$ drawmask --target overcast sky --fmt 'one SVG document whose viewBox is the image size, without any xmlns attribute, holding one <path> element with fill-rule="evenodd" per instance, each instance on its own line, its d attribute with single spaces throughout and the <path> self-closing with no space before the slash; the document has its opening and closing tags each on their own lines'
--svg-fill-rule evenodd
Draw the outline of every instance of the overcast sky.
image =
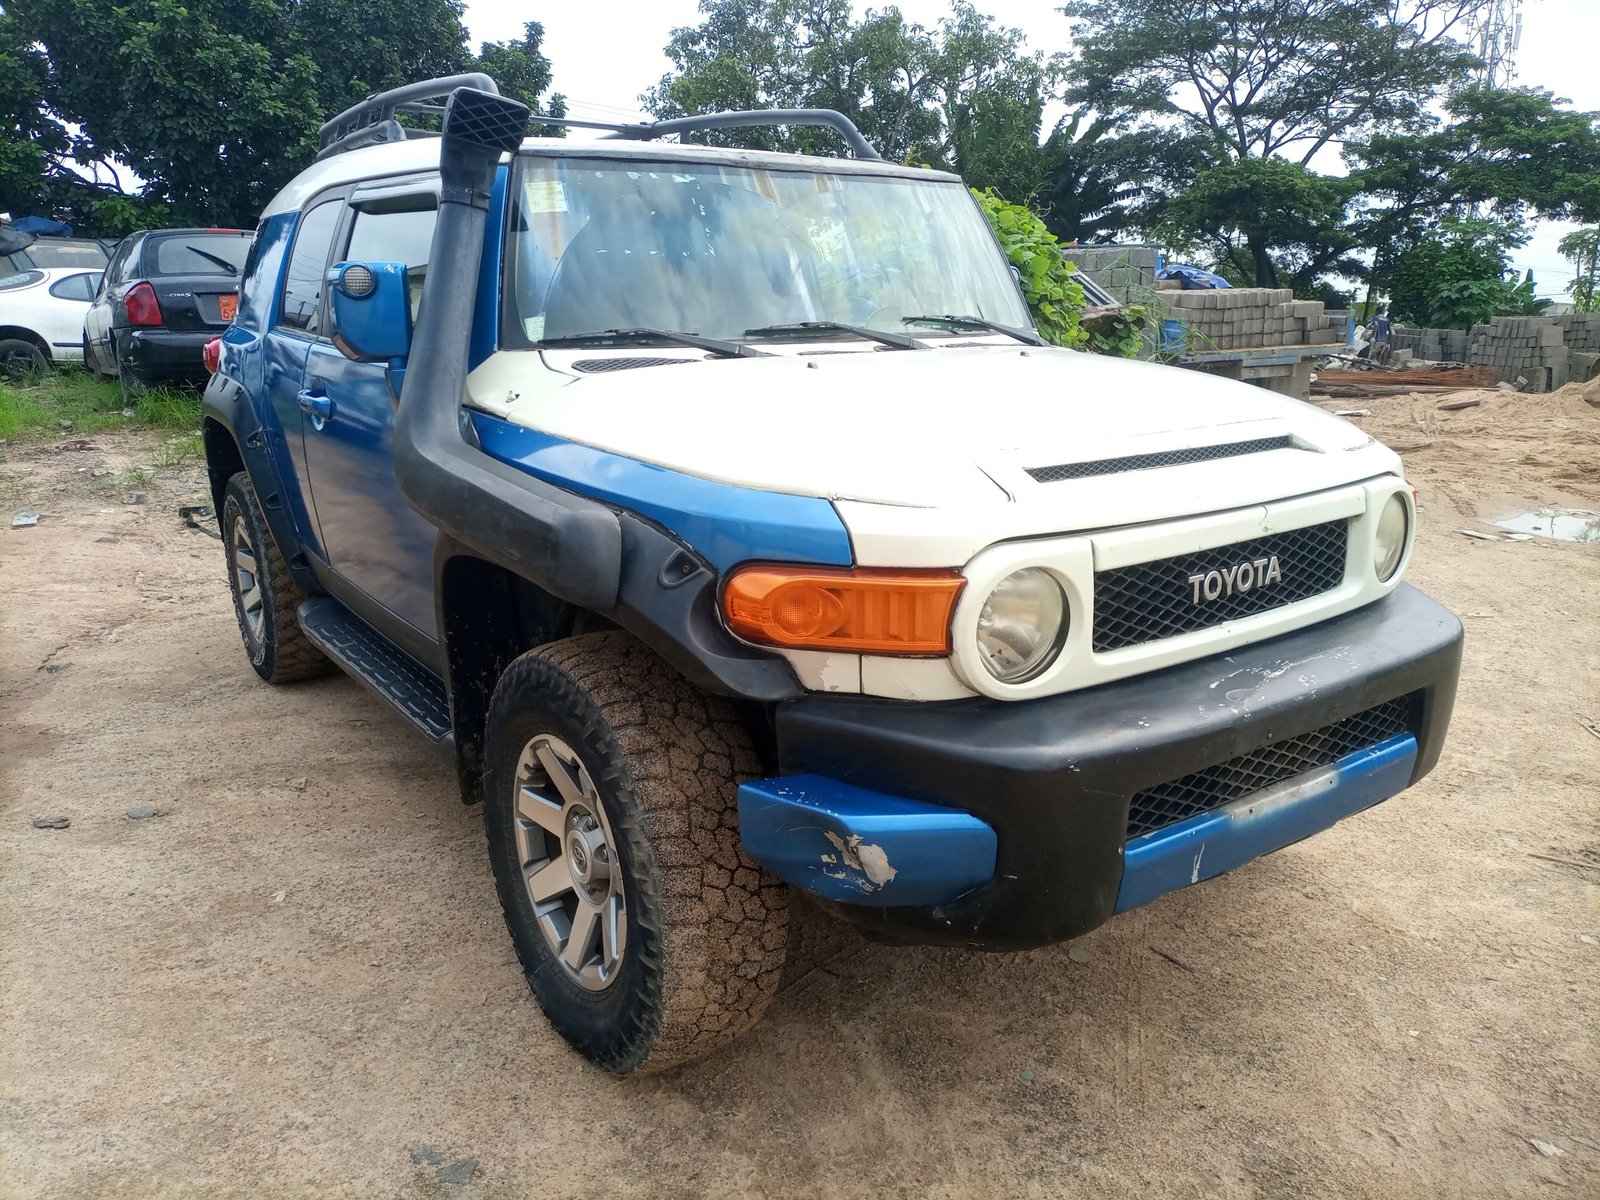
<svg viewBox="0 0 1600 1200">
<path fill-rule="evenodd" d="M 671 68 L 662 51 L 673 27 L 697 23 L 698 7 L 695 0 L 600 0 L 587 4 L 543 4 L 521 0 L 467 0 L 466 21 L 474 42 L 515 39 L 528 19 L 541 21 L 546 31 L 545 50 L 554 67 L 554 89 L 568 95 L 572 116 L 633 119 L 641 115 L 637 96 Z M 1548 88 L 1583 109 L 1600 111 L 1600 0 L 1523 0 L 1523 38 L 1516 58 L 1517 82 Z M 1070 50 L 1066 19 L 1058 13 L 1059 0 L 976 0 L 976 6 L 1006 25 L 1024 30 L 1032 47 L 1051 52 Z M 1554 247 L 1567 226 L 1549 224 L 1515 256 L 1519 267 L 1533 268 L 1540 296 L 1561 295 L 1570 269 Z M 950 11 L 948 0 L 902 0 L 896 5 L 908 20 L 931 26 Z M 888 5 L 857 2 L 857 11 Z"/>
</svg>

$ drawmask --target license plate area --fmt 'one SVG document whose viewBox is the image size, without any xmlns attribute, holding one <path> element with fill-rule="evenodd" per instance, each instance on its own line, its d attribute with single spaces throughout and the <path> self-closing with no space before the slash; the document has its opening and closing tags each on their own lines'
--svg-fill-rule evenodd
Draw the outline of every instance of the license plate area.
<svg viewBox="0 0 1600 1200">
<path fill-rule="evenodd" d="M 226 323 L 231 323 L 236 317 L 238 298 L 236 294 L 230 293 L 218 296 L 219 308 L 219 318 Z"/>
</svg>

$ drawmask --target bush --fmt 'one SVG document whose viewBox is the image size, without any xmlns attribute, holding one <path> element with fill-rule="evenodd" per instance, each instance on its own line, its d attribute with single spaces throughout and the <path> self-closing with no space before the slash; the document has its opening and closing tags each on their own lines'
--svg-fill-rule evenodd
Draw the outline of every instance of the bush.
<svg viewBox="0 0 1600 1200">
<path fill-rule="evenodd" d="M 1073 277 L 1077 267 L 1063 256 L 1063 247 L 1037 214 L 1024 205 L 1009 203 L 990 189 L 973 192 L 996 234 L 1012 266 L 1020 273 L 1023 293 L 1040 333 L 1055 345 L 1084 349 L 1090 340 L 1079 319 L 1086 303 L 1083 289 Z"/>
</svg>

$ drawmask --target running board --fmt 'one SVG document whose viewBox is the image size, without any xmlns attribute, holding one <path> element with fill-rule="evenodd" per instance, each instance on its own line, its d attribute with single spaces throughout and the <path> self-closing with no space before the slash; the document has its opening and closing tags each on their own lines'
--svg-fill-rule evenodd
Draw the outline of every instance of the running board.
<svg viewBox="0 0 1600 1200">
<path fill-rule="evenodd" d="M 452 742 L 448 695 L 441 680 L 334 598 L 323 596 L 304 601 L 297 610 L 298 621 L 309 639 L 338 666 L 391 705 L 397 711 L 433 743 L 444 746 Z"/>
</svg>

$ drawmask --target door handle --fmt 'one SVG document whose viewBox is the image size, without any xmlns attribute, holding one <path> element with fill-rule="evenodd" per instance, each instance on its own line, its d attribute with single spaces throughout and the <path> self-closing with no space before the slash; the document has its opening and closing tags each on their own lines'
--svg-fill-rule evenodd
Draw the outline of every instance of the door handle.
<svg viewBox="0 0 1600 1200">
<path fill-rule="evenodd" d="M 311 416 L 315 427 L 321 429 L 322 423 L 330 418 L 333 412 L 333 402 L 330 397 L 307 390 L 302 390 L 297 393 L 297 403 L 301 411 Z"/>
</svg>

